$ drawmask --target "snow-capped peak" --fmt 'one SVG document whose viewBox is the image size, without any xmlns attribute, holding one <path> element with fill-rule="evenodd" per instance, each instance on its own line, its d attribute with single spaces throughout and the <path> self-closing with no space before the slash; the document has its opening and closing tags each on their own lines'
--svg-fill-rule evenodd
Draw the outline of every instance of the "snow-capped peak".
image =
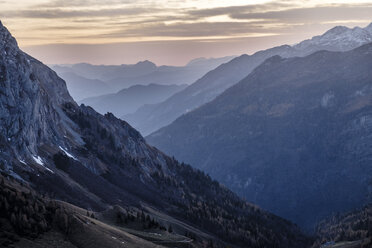
<svg viewBox="0 0 372 248">
<path fill-rule="evenodd" d="M 314 51 L 318 51 L 323 49 L 333 51 L 344 51 L 351 50 L 362 45 L 372 42 L 372 23 L 364 28 L 356 27 L 350 28 L 343 26 L 337 26 L 329 30 L 322 35 L 318 36 L 315 36 L 311 39 L 306 40 L 294 46 L 294 48 L 300 49 L 309 53 Z"/>
</svg>

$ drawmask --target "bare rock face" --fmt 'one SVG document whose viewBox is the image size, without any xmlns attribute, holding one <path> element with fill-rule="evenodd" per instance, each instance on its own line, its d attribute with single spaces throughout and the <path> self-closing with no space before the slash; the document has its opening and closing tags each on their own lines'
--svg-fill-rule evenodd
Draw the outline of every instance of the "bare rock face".
<svg viewBox="0 0 372 248">
<path fill-rule="evenodd" d="M 22 52 L 18 47 L 17 43 L 5 27 L 1 25 L 0 30 L 0 66 L 1 70 L 0 123 L 0 128 L 2 151 L 4 156 L 3 167 L 13 171 L 13 164 L 26 170 L 33 170 L 35 166 L 39 170 L 45 170 L 49 172 L 54 172 L 53 157 L 56 153 L 61 152 L 81 163 L 95 174 L 99 174 L 107 170 L 107 165 L 91 156 L 82 157 L 81 148 L 87 145 L 87 141 L 93 142 L 97 146 L 109 136 L 110 140 L 110 149 L 116 150 L 117 154 L 110 152 L 111 156 L 122 156 L 128 158 L 141 158 L 143 162 L 141 168 L 146 169 L 145 177 L 152 171 L 150 167 L 155 164 L 165 166 L 164 157 L 157 160 L 157 156 L 164 156 L 151 151 L 140 134 L 123 121 L 116 119 L 111 113 L 104 116 L 97 113 L 91 108 L 83 105 L 79 107 L 69 95 L 65 82 L 53 71 L 39 61 Z M 91 125 L 95 125 L 95 131 L 88 130 Z M 109 151 L 106 147 L 102 147 L 100 151 Z"/>
<path fill-rule="evenodd" d="M 18 160 L 27 161 L 39 156 L 39 149 L 45 142 L 52 143 L 57 146 L 64 145 L 62 129 L 70 125 L 65 121 L 65 116 L 61 110 L 60 106 L 65 103 L 73 101 L 68 92 L 64 81 L 59 78 L 54 72 L 38 61 L 19 50 L 18 46 L 16 41 L 2 24 L 0 24 L 0 87 L 1 92 L 0 99 L 0 132 L 3 145 L 9 147 L 8 152 L 12 153 Z"/>
</svg>

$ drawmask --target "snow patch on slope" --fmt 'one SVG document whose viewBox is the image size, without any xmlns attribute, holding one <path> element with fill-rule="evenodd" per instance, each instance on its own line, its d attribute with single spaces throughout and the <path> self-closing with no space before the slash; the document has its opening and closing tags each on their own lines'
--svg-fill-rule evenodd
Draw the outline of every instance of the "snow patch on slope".
<svg viewBox="0 0 372 248">
<path fill-rule="evenodd" d="M 45 166 L 43 161 L 41 157 L 40 156 L 36 156 L 32 155 L 33 160 L 38 164 L 40 165 L 48 171 L 54 174 L 54 171 Z"/>
<path fill-rule="evenodd" d="M 60 149 L 69 157 L 75 160 L 78 160 L 76 158 L 65 149 L 63 147 L 59 146 Z"/>
<path fill-rule="evenodd" d="M 40 156 L 36 156 L 32 155 L 33 160 L 38 164 L 44 166 L 44 164 L 41 157 Z"/>
<path fill-rule="evenodd" d="M 23 160 L 19 160 L 19 162 L 25 165 L 27 165 L 27 163 Z"/>
</svg>

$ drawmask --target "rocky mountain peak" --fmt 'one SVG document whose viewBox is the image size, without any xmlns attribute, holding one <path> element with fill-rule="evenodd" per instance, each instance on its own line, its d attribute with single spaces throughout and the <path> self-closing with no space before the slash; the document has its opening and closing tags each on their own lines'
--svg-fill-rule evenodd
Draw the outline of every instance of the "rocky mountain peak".
<svg viewBox="0 0 372 248">
<path fill-rule="evenodd" d="M 335 27 L 327 31 L 323 34 L 323 36 L 330 35 L 338 35 L 350 29 L 345 26 L 335 26 Z"/>
<path fill-rule="evenodd" d="M 30 164 L 35 163 L 42 164 L 39 154 L 39 147 L 48 141 L 53 141 L 55 146 L 63 145 L 63 134 L 62 130 L 68 126 L 68 120 L 61 110 L 60 106 L 68 102 L 74 103 L 67 90 L 65 82 L 57 76 L 57 74 L 35 59 L 20 50 L 15 39 L 5 27 L 1 24 L 0 29 L 0 135 L 0 140 L 4 141 L 1 151 L 2 158 L 8 156 Z M 6 159 L 3 164 L 10 166 L 12 160 Z"/>
<path fill-rule="evenodd" d="M 6 27 L 2 25 L 1 20 L 0 22 L 0 48 L 2 52 L 0 55 L 3 56 L 10 54 L 14 54 L 13 55 L 17 52 L 18 48 L 18 45 L 15 39 L 10 33 Z"/>
<path fill-rule="evenodd" d="M 340 51 L 347 51 L 358 47 L 362 45 L 367 43 L 372 42 L 372 25 L 365 28 L 356 27 L 350 28 L 343 26 L 337 26 L 329 30 L 322 35 L 316 36 L 310 39 L 303 41 L 298 44 L 293 47 L 299 50 L 305 51 L 305 54 L 309 54 L 319 50 Z"/>
</svg>

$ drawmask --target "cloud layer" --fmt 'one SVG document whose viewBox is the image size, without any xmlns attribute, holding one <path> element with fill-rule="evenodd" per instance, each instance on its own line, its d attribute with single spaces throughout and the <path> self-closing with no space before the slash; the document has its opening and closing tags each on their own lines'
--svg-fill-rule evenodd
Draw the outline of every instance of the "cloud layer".
<svg viewBox="0 0 372 248">
<path fill-rule="evenodd" d="M 21 45 L 25 47 L 52 44 L 99 44 L 149 42 L 160 42 L 164 43 L 178 41 L 185 47 L 185 41 L 196 43 L 207 42 L 224 43 L 228 46 L 240 40 L 246 41 L 265 36 L 267 41 L 273 40 L 272 45 L 281 39 L 277 36 L 288 38 L 286 43 L 296 42 L 323 32 L 334 25 L 363 26 L 371 22 L 372 1 L 360 0 L 353 1 L 331 0 L 281 0 L 277 1 L 259 0 L 254 1 L 234 0 L 227 1 L 219 0 L 187 0 L 183 1 L 169 0 L 53 0 L 21 0 L 17 1 L 3 0 L 0 3 L 0 15 L 3 21 L 17 37 Z"/>
</svg>

